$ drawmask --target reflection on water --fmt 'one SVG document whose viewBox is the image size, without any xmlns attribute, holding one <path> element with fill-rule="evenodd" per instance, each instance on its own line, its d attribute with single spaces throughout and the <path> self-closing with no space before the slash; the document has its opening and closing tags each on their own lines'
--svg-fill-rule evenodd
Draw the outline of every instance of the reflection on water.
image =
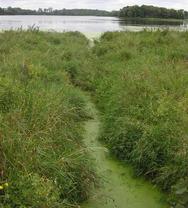
<svg viewBox="0 0 188 208">
<path fill-rule="evenodd" d="M 188 24 L 186 21 L 162 20 L 146 19 L 125 19 L 114 17 L 106 17 L 84 16 L 0 16 L 0 30 L 18 29 L 19 28 L 27 29 L 28 27 L 33 25 L 38 26 L 40 30 L 47 31 L 51 31 L 53 30 L 58 32 L 69 31 L 79 31 L 85 34 L 90 37 L 94 37 L 103 33 L 107 31 L 123 31 L 121 30 L 130 31 L 139 31 L 145 28 L 166 28 L 180 30 L 184 30 L 188 28 L 187 26 Z"/>
<path fill-rule="evenodd" d="M 166 20 L 158 19 L 147 19 L 137 18 L 139 19 L 134 18 L 130 19 L 132 18 L 120 18 L 119 23 L 123 26 L 130 25 L 134 25 L 141 26 L 139 25 L 150 26 L 168 26 L 166 27 L 171 26 L 181 26 L 185 23 L 184 22 L 183 20 L 172 20 L 164 19 Z"/>
</svg>

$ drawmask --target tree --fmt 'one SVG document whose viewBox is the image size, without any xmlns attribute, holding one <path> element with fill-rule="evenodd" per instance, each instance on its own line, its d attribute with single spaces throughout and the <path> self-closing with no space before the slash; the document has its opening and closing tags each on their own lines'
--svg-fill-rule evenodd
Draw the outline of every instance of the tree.
<svg viewBox="0 0 188 208">
<path fill-rule="evenodd" d="M 134 5 L 136 6 L 130 6 L 124 7 L 124 8 L 120 10 L 119 15 L 121 17 L 125 17 L 136 18 L 134 17 L 143 18 L 168 18 L 181 19 L 185 19 L 184 10 L 180 10 L 168 9 L 162 7 L 158 7 L 143 5 L 139 7 L 140 6 Z"/>
</svg>

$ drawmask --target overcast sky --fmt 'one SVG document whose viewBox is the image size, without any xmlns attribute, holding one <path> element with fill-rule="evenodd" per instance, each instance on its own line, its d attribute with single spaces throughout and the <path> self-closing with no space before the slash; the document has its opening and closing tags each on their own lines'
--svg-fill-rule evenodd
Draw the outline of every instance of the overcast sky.
<svg viewBox="0 0 188 208">
<path fill-rule="evenodd" d="M 52 7 L 56 9 L 67 8 L 82 8 L 99 9 L 112 10 L 116 10 L 128 5 L 133 5 L 137 4 L 140 5 L 144 4 L 149 5 L 161 6 L 169 8 L 182 9 L 188 10 L 188 0 L 0 0 L 0 7 L 9 7 L 7 6 L 16 7 L 27 8 L 34 9 L 38 9 L 39 7 L 44 8 Z"/>
</svg>

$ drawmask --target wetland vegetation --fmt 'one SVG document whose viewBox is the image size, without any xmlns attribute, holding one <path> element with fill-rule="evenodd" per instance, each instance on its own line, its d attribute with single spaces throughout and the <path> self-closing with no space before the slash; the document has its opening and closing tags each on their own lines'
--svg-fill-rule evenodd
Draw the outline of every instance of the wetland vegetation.
<svg viewBox="0 0 188 208">
<path fill-rule="evenodd" d="M 102 122 L 103 126 L 100 140 L 105 143 L 114 155 L 121 160 L 132 165 L 137 176 L 141 175 L 149 179 L 160 188 L 170 194 L 172 204 L 176 204 L 176 196 L 181 201 L 179 206 L 186 207 L 188 198 L 187 180 L 188 174 L 187 168 L 188 166 L 187 113 L 187 84 L 188 78 L 187 74 L 188 60 L 187 54 L 188 48 L 187 42 L 188 32 L 159 31 L 154 32 L 144 31 L 139 33 L 123 32 L 109 32 L 104 34 L 100 39 L 95 41 L 95 45 L 92 49 L 93 62 L 90 70 L 84 71 L 85 76 L 77 76 L 78 80 L 81 79 L 92 92 L 98 107 L 102 115 Z"/>
<path fill-rule="evenodd" d="M 82 144 L 83 127 L 82 122 L 89 116 L 85 109 L 85 104 L 84 97 L 81 91 L 73 86 L 70 82 L 66 71 L 77 69 L 78 70 L 82 61 L 84 62 L 88 41 L 84 36 L 78 33 L 53 34 L 47 33 L 42 33 L 37 31 L 17 32 L 10 31 L 0 34 L 0 140 L 0 182 L 1 186 L 0 195 L 0 207 L 4 208 L 15 207 L 30 207 L 34 208 L 45 207 L 65 207 L 82 202 L 88 197 L 88 191 L 90 188 L 90 184 L 94 182 L 94 172 L 88 156 Z M 8 183 L 8 188 L 4 185 Z"/>
<path fill-rule="evenodd" d="M 188 43 L 188 32 L 158 31 L 154 32 L 144 31 L 136 33 L 128 32 L 108 32 L 102 35 L 100 39 L 95 40 L 92 47 L 88 40 L 80 32 L 58 33 L 46 33 L 33 29 L 27 32 L 21 31 L 8 31 L 0 34 L 0 135 L 0 207 L 4 208 L 17 207 L 76 207 L 83 202 L 92 198 L 91 188 L 98 184 L 99 179 L 96 162 L 92 160 L 93 157 L 100 158 L 100 153 L 106 158 L 104 152 L 95 151 L 91 154 L 91 148 L 93 144 L 108 148 L 110 152 L 122 164 L 105 160 L 105 165 L 113 167 L 112 174 L 116 174 L 111 188 L 116 190 L 115 181 L 120 186 L 123 179 L 115 180 L 120 177 L 125 177 L 125 186 L 129 197 L 129 187 L 139 185 L 147 187 L 147 191 L 143 189 L 135 200 L 149 191 L 155 195 L 159 196 L 146 181 L 136 183 L 134 177 L 143 177 L 169 196 L 164 195 L 172 207 L 188 207 L 188 140 L 187 136 L 188 112 L 188 70 Z M 98 131 L 96 115 L 88 106 L 89 101 L 84 91 L 90 94 L 100 113 L 101 129 L 98 136 L 101 143 L 96 142 Z M 128 164 L 132 166 L 134 175 L 128 173 L 130 168 L 124 169 Z M 165 207 L 161 203 L 155 207 Z M 148 200 L 153 204 L 152 197 Z M 96 140 L 91 143 L 90 138 Z M 135 201 L 139 208 L 139 201 Z M 127 193 L 122 192 L 122 197 Z M 110 188 L 107 185 L 107 193 Z M 113 171 L 117 168 L 117 173 Z"/>
</svg>

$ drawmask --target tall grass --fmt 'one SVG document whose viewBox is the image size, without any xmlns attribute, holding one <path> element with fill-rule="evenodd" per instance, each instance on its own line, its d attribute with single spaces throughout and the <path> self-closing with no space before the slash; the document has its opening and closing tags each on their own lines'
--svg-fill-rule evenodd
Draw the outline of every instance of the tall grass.
<svg viewBox="0 0 188 208">
<path fill-rule="evenodd" d="M 186 182 L 188 175 L 188 140 L 187 136 L 188 116 L 188 54 L 188 33 L 164 31 L 149 32 L 144 31 L 139 33 L 121 32 L 105 33 L 92 49 L 93 57 L 92 66 L 93 70 L 90 74 L 90 81 L 88 82 L 90 89 L 94 89 L 93 93 L 96 97 L 96 101 L 103 115 L 103 133 L 101 138 L 110 148 L 112 153 L 122 160 L 133 165 L 137 175 L 143 175 L 166 191 L 172 193 L 177 196 L 179 203 L 174 195 L 172 198 L 173 205 L 186 207 L 188 202 L 188 187 Z"/>
<path fill-rule="evenodd" d="M 83 94 L 71 84 L 69 75 L 66 72 L 73 68 L 79 69 L 84 61 L 87 53 L 88 42 L 85 37 L 78 33 L 67 33 L 63 34 L 49 33 L 44 33 L 32 30 L 27 32 L 15 32 L 11 31 L 0 34 L 0 159 L 0 207 L 42 207 L 67 207 L 72 206 L 88 198 L 90 184 L 94 182 L 94 174 L 90 160 L 82 144 L 82 135 L 83 131 L 82 122 L 88 117 L 85 107 L 85 100 Z"/>
<path fill-rule="evenodd" d="M 113 154 L 123 161 L 130 163 L 134 167 L 136 175 L 143 175 L 164 190 L 171 194 L 169 199 L 175 208 L 188 206 L 188 140 L 187 136 L 188 114 L 188 70 L 188 33 L 163 31 L 149 32 L 145 31 L 137 33 L 121 32 L 105 33 L 100 40 L 95 41 L 95 47 L 89 48 L 88 40 L 79 33 L 43 33 L 32 29 L 27 32 L 7 32 L 0 34 L 0 164 L 0 207 L 67 207 L 72 206 L 88 198 L 90 184 L 94 182 L 94 174 L 90 160 L 82 144 L 82 122 L 87 118 L 88 114 L 85 109 L 85 99 L 82 93 L 76 86 L 89 90 L 95 98 L 97 105 L 101 112 L 103 121 L 103 131 L 100 139 L 106 143 Z"/>
</svg>

